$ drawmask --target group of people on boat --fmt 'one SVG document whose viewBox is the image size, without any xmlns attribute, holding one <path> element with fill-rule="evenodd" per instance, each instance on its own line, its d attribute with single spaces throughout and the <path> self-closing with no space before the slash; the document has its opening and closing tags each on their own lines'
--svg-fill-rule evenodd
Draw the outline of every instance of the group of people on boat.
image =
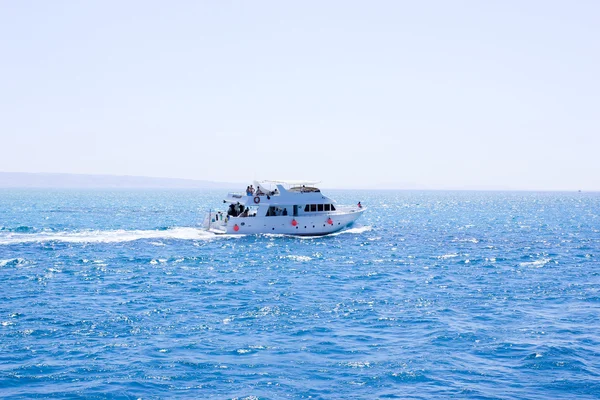
<svg viewBox="0 0 600 400">
<path fill-rule="evenodd" d="M 213 222 L 215 221 L 224 220 L 223 213 L 220 211 L 218 211 L 215 215 L 215 220 L 214 218 Z"/>
<path fill-rule="evenodd" d="M 279 193 L 277 189 L 276 189 L 267 193 L 263 192 L 260 187 L 255 188 L 251 185 L 246 187 L 246 195 L 249 196 L 265 196 L 263 195 L 272 196 Z"/>
<path fill-rule="evenodd" d="M 227 213 L 228 216 L 237 217 L 243 217 L 256 216 L 256 214 L 250 214 L 249 215 L 250 211 L 249 207 L 246 207 L 238 202 L 238 203 L 234 204 L 230 204 Z"/>
<path fill-rule="evenodd" d="M 255 190 L 252 184 L 251 186 L 247 186 L 246 191 L 247 196 L 253 196 L 254 194 L 259 195 L 263 195 L 263 194 L 259 187 Z"/>
</svg>

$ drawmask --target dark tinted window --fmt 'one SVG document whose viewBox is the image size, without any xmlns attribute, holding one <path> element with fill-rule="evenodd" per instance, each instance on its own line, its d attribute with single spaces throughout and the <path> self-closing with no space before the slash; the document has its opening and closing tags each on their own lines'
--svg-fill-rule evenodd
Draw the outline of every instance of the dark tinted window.
<svg viewBox="0 0 600 400">
<path fill-rule="evenodd" d="M 331 204 L 331 211 L 335 211 L 336 210 L 333 204 Z"/>
<path fill-rule="evenodd" d="M 310 208 L 308 204 L 307 204 L 304 209 L 305 212 L 308 212 Z"/>
<path fill-rule="evenodd" d="M 325 204 L 324 206 L 324 210 L 326 211 L 330 211 L 330 204 Z"/>
<path fill-rule="evenodd" d="M 324 212 L 324 206 L 323 204 L 319 204 L 318 207 L 318 211 L 322 212 L 323 210 Z"/>
<path fill-rule="evenodd" d="M 311 212 L 316 212 L 317 210 L 317 205 L 315 204 L 311 204 Z"/>
</svg>

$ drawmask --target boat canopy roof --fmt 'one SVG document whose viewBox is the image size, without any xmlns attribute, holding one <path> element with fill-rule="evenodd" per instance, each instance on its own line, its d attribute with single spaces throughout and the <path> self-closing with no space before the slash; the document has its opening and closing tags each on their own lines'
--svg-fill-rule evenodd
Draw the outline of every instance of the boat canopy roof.
<svg viewBox="0 0 600 400">
<path fill-rule="evenodd" d="M 321 182 L 320 181 L 308 180 L 262 180 L 260 181 L 255 181 L 255 183 L 261 186 L 271 185 L 275 186 L 277 185 L 281 185 L 285 188 L 297 187 L 302 186 L 313 186 Z"/>
</svg>

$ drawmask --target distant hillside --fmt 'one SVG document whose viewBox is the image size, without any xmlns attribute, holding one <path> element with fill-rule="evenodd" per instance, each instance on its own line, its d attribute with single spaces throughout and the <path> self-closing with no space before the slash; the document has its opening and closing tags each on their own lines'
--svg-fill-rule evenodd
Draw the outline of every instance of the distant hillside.
<svg viewBox="0 0 600 400">
<path fill-rule="evenodd" d="M 161 178 L 130 176 L 96 175 L 49 173 L 31 173 L 9 172 L 0 172 L 0 188 L 176 188 L 199 189 L 214 189 L 237 188 L 242 187 L 244 184 L 236 183 L 218 182 L 184 179 Z"/>
</svg>

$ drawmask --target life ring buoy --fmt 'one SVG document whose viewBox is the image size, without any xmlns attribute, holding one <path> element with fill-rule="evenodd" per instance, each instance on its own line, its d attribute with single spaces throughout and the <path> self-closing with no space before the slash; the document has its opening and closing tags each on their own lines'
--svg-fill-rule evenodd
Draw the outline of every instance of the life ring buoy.
<svg viewBox="0 0 600 400">
<path fill-rule="evenodd" d="M 328 218 L 327 223 L 331 225 L 333 225 L 333 220 L 330 218 Z"/>
<path fill-rule="evenodd" d="M 238 232 L 240 228 L 239 227 L 236 223 L 233 228 L 234 231 L 237 232 Z"/>
<path fill-rule="evenodd" d="M 294 218 L 291 223 L 291 225 L 295 227 L 295 225 L 296 227 L 298 223 Z"/>
<path fill-rule="evenodd" d="M 260 198 L 259 196 L 255 196 L 254 198 L 254 202 L 255 204 L 259 204 L 260 202 Z"/>
</svg>

